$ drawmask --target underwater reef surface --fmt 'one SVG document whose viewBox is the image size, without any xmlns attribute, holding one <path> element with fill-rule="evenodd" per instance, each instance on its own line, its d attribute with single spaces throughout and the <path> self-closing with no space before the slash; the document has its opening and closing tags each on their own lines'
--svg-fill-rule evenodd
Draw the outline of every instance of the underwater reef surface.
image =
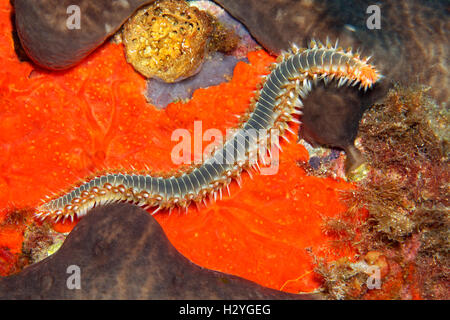
<svg viewBox="0 0 450 320">
<path fill-rule="evenodd" d="M 263 287 L 238 277 L 205 269 L 194 264 L 181 255 L 171 244 L 156 220 L 145 211 L 135 206 L 127 204 L 116 204 L 93 209 L 88 216 L 79 223 L 69 235 L 61 248 L 50 258 L 30 266 L 20 273 L 6 278 L 0 278 L 0 299 L 195 299 L 317 299 L 321 296 L 312 294 L 306 295 L 291 294 Z M 67 273 L 74 274 L 80 270 L 80 281 L 69 282 Z M 71 283 L 75 289 L 69 289 L 67 283 Z M 68 271 L 71 265 L 79 268 Z"/>
<path fill-rule="evenodd" d="M 448 101 L 448 78 L 447 69 L 449 16 L 445 1 L 423 2 L 417 0 L 381 1 L 376 4 L 380 11 L 380 29 L 369 29 L 366 24 L 370 16 L 367 10 L 372 3 L 368 0 L 351 1 L 347 0 L 334 1 L 252 0 L 216 0 L 219 4 L 246 26 L 254 37 L 269 51 L 278 53 L 283 49 L 287 50 L 292 42 L 303 47 L 313 38 L 323 41 L 328 37 L 333 41 L 338 38 L 343 47 L 361 48 L 366 55 L 373 55 L 375 64 L 387 78 L 366 95 L 350 90 L 342 94 L 338 88 L 319 86 L 310 96 L 304 114 L 300 135 L 311 143 L 341 148 L 351 155 L 355 153 L 354 142 L 357 133 L 358 123 L 364 110 L 385 95 L 394 82 L 407 83 L 416 82 L 432 86 L 430 94 L 440 103 Z M 54 10 L 56 0 L 48 0 L 37 3 L 16 0 L 17 29 L 26 50 L 34 60 L 49 68 L 66 68 L 77 63 L 90 52 L 103 43 L 140 6 L 151 3 L 151 0 L 138 0 L 129 2 L 125 11 L 122 2 L 96 1 L 80 0 L 73 2 L 89 14 L 83 18 L 84 30 L 76 32 L 76 38 L 63 27 L 66 20 L 66 1 L 58 4 L 58 10 Z M 47 44 L 45 38 L 49 37 L 53 40 Z M 92 12 L 104 12 L 98 16 Z"/>
<path fill-rule="evenodd" d="M 193 120 L 201 119 L 205 127 L 227 128 L 236 123 L 231 114 L 244 111 L 258 78 L 273 59 L 263 52 L 249 54 L 249 64 L 238 63 L 230 83 L 195 92 L 191 102 L 171 104 L 166 110 L 156 112 L 142 100 L 143 82 L 124 62 L 120 46 L 107 44 L 73 70 L 52 74 L 35 68 L 26 62 L 20 64 L 12 50 L 11 27 L 7 18 L 11 8 L 5 4 L 1 9 L 3 29 L 0 40 L 2 56 L 7 57 L 1 74 L 1 99 L 5 106 L 0 115 L 4 127 L 0 135 L 1 148 L 6 157 L 1 165 L 4 173 L 0 178 L 1 207 L 19 208 L 36 206 L 39 198 L 72 184 L 89 173 L 100 169 L 132 166 L 140 170 L 149 164 L 158 171 L 170 169 L 168 155 L 173 144 L 168 138 L 175 127 L 188 127 L 191 132 Z M 165 213 L 155 216 L 177 249 L 197 264 L 241 276 L 273 288 L 291 292 L 311 291 L 325 285 L 334 298 L 433 298 L 445 296 L 441 268 L 433 265 L 432 275 L 440 282 L 424 281 L 428 290 L 420 291 L 417 286 L 423 285 L 425 266 L 432 261 L 426 248 L 442 247 L 441 233 L 430 227 L 436 221 L 412 222 L 401 240 L 395 244 L 368 237 L 376 251 L 364 252 L 364 261 L 352 261 L 355 251 L 352 242 L 359 242 L 358 233 L 371 236 L 352 212 L 352 223 L 345 225 L 347 206 L 341 202 L 339 190 L 349 190 L 355 187 L 342 181 L 308 176 L 299 164 L 308 160 L 307 152 L 300 145 L 283 143 L 280 171 L 277 176 L 244 178 L 243 189 L 232 188 L 232 196 L 198 211 L 190 210 L 186 216 L 174 213 L 170 216 Z M 319 39 L 337 32 L 344 45 L 363 46 L 365 55 L 371 44 L 376 51 L 374 65 L 381 65 L 387 79 L 365 100 L 353 91 L 346 92 L 328 87 L 313 91 L 306 103 L 309 107 L 302 120 L 315 119 L 318 130 L 309 133 L 315 140 L 343 147 L 354 142 L 356 121 L 367 105 L 383 96 L 392 83 L 404 76 L 406 83 L 434 84 L 428 91 L 439 103 L 446 102 L 447 64 L 442 58 L 448 56 L 447 21 L 441 17 L 449 15 L 438 2 L 425 6 L 416 1 L 400 1 L 382 5 L 383 27 L 391 22 L 392 33 L 372 33 L 364 28 L 366 1 L 356 1 L 355 7 L 346 8 L 343 2 L 284 1 L 292 5 L 304 5 L 301 15 L 291 19 L 300 23 L 316 18 L 314 30 L 303 27 L 304 33 L 296 33 L 292 38 L 310 34 Z M 0 274 L 11 274 L 22 269 L 34 248 L 27 231 L 33 228 L 54 228 L 60 231 L 69 231 L 74 224 L 40 224 L 32 220 L 29 211 L 16 209 L 2 212 L 0 220 Z M 363 291 L 367 274 L 366 265 L 378 265 L 384 277 L 390 272 L 380 290 Z M 329 247 L 329 240 L 337 233 L 347 233 L 350 228 L 352 241 L 341 242 L 335 247 Z M 281 0 L 277 9 L 261 12 L 262 16 L 292 7 L 282 5 Z M 368 211 L 369 217 L 384 221 L 390 218 Z M 381 249 L 387 245 L 400 247 L 400 251 L 394 253 Z M 367 200 L 375 201 L 370 189 L 358 204 Z M 31 249 L 25 253 L 21 248 L 24 238 Z M 429 43 L 425 35 L 429 30 L 436 43 Z M 318 265 L 324 282 L 312 270 Z M 400 23 L 409 22 L 409 30 L 402 30 Z M 417 229 L 426 227 L 431 232 L 417 233 Z M 331 265 L 324 264 L 323 259 L 338 261 Z M 334 138 L 342 131 L 345 137 Z M 422 235 L 430 238 L 423 243 Z M 239 2 L 227 1 L 229 6 Z M 337 130 L 328 125 L 334 122 Z M 216 99 L 219 91 L 223 99 Z M 431 293 L 434 286 L 439 293 Z"/>
<path fill-rule="evenodd" d="M 447 1 L 425 1 L 415 0 L 379 1 L 375 4 L 380 8 L 380 17 L 381 21 L 379 29 L 369 29 L 366 23 L 370 15 L 366 9 L 373 4 L 370 0 L 329 0 L 325 1 L 301 0 L 215 0 L 247 27 L 252 35 L 268 50 L 275 53 L 288 49 L 293 42 L 302 47 L 313 38 L 324 41 L 328 37 L 333 40 L 338 38 L 343 47 L 361 48 L 374 56 L 380 69 L 387 79 L 385 86 L 390 85 L 392 81 L 399 81 L 405 84 L 418 82 L 432 87 L 431 95 L 440 103 L 448 101 L 448 78 L 447 58 L 449 54 L 449 10 Z M 128 1 L 126 6 L 123 2 L 98 1 L 94 2 L 83 0 L 58 2 L 55 12 L 55 0 L 47 0 L 32 4 L 23 0 L 15 0 L 16 14 L 18 30 L 26 50 L 32 57 L 48 67 L 60 64 L 74 65 L 100 45 L 122 25 L 139 6 L 153 2 L 152 0 L 136 0 Z M 61 23 L 66 21 L 67 15 L 66 8 L 71 4 L 79 5 L 81 9 L 89 14 L 83 18 L 84 31 L 75 32 L 60 27 Z"/>
<path fill-rule="evenodd" d="M 26 209 L 36 207 L 45 196 L 66 189 L 93 172 L 108 169 L 144 170 L 148 167 L 156 172 L 176 169 L 171 160 L 170 152 L 178 142 L 170 141 L 174 129 L 185 128 L 192 134 L 195 120 L 201 120 L 203 129 L 216 128 L 223 132 L 239 122 L 234 115 L 245 112 L 261 75 L 268 73 L 267 66 L 276 60 L 262 50 L 247 54 L 249 63 L 238 62 L 230 82 L 195 91 L 190 101 L 173 103 L 162 111 L 148 104 L 143 94 L 146 82 L 125 60 L 122 45 L 107 43 L 76 67 L 63 72 L 47 72 L 28 62 L 21 62 L 15 53 L 10 16 L 12 7 L 5 1 L 0 6 L 0 52 L 2 57 L 0 75 L 1 112 L 0 149 L 3 155 L 0 160 L 0 248 L 0 271 L 4 275 L 20 271 L 25 265 L 35 261 L 33 255 L 41 243 L 42 233 L 29 231 L 53 228 L 61 232 L 69 232 L 78 221 L 55 224 L 35 221 Z M 339 200 L 340 192 L 354 187 L 341 179 L 309 177 L 297 164 L 298 160 L 308 160 L 308 154 L 304 147 L 295 143 L 283 143 L 279 171 L 275 176 L 243 175 L 242 189 L 236 183 L 230 186 L 231 195 L 200 209 L 190 208 L 187 214 L 162 212 L 155 215 L 173 245 L 188 259 L 203 267 L 239 276 L 270 288 L 296 293 L 313 291 L 320 287 L 321 281 L 314 273 L 312 259 L 306 247 L 330 260 L 343 256 L 353 257 L 353 248 L 346 246 L 337 250 L 326 247 L 329 239 L 321 230 L 324 215 L 333 216 L 346 210 L 346 206 Z M 27 244 L 27 251 L 21 250 L 24 240 Z"/>
</svg>

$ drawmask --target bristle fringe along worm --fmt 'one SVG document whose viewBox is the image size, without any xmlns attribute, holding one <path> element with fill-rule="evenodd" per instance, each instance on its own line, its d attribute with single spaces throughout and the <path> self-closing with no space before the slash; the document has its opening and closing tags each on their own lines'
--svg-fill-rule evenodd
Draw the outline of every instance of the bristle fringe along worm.
<svg viewBox="0 0 450 320">
<path fill-rule="evenodd" d="M 246 114 L 241 117 L 241 122 L 234 134 L 229 137 L 224 144 L 199 166 L 169 177 L 161 177 L 149 175 L 114 173 L 97 176 L 66 193 L 47 202 L 37 208 L 36 216 L 42 219 L 49 218 L 55 221 L 84 216 L 92 207 L 113 202 L 125 201 L 147 208 L 155 208 L 153 213 L 163 209 L 171 209 L 178 207 L 186 208 L 193 202 L 199 204 L 209 196 L 216 200 L 218 194 L 222 196 L 222 189 L 230 184 L 233 179 L 238 180 L 243 170 L 259 167 L 258 163 L 250 161 L 260 146 L 267 147 L 270 142 L 271 130 L 275 129 L 282 135 L 289 130 L 289 122 L 298 122 L 295 115 L 300 114 L 303 105 L 301 100 L 312 90 L 312 85 L 321 79 L 326 83 L 334 79 L 339 86 L 346 84 L 354 86 L 359 84 L 359 88 L 366 90 L 374 85 L 382 77 L 375 67 L 368 63 L 368 58 L 361 58 L 350 49 L 346 51 L 328 43 L 324 46 L 321 42 L 311 41 L 310 47 L 302 50 L 293 45 L 291 52 L 283 53 L 271 67 L 271 73 L 263 79 L 262 87 L 256 94 Z M 269 133 L 263 137 L 248 133 L 253 130 L 265 130 Z"/>
</svg>

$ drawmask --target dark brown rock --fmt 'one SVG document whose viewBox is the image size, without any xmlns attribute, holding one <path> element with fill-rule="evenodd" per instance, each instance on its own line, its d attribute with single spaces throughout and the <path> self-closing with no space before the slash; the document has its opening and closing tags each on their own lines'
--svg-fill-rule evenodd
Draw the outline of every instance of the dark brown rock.
<svg viewBox="0 0 450 320">
<path fill-rule="evenodd" d="M 250 281 L 234 276 L 202 268 L 192 263 L 179 253 L 170 243 L 156 220 L 144 210 L 128 204 L 116 204 L 93 209 L 74 229 L 69 235 L 61 248 L 55 254 L 40 262 L 25 268 L 21 273 L 0 279 L 0 299 L 318 299 L 319 295 L 296 295 L 265 288 Z M 67 282 L 73 274 L 69 266 L 79 266 L 81 289 L 68 289 Z"/>
<path fill-rule="evenodd" d="M 41 0 L 37 1 L 21 0 L 14 0 L 16 27 L 22 45 L 30 58 L 37 64 L 42 67 L 55 70 L 66 69 L 76 64 L 98 47 L 111 35 L 116 32 L 125 21 L 141 6 L 156 0 L 147 0 L 94 1 L 86 0 Z M 70 5 L 77 5 L 80 9 L 80 29 L 68 29 L 67 24 L 68 19 L 71 15 L 66 11 Z"/>
</svg>

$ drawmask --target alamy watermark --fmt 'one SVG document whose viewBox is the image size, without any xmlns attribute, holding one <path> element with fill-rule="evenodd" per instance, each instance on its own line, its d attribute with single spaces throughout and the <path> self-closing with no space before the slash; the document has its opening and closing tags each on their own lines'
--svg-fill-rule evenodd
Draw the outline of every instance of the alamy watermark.
<svg viewBox="0 0 450 320">
<path fill-rule="evenodd" d="M 171 140 L 179 142 L 173 148 L 171 154 L 171 159 L 174 164 L 201 164 L 207 161 L 218 164 L 243 164 L 248 162 L 248 166 L 257 166 L 262 175 L 273 175 L 278 172 L 279 162 L 279 151 L 280 147 L 279 142 L 280 131 L 276 129 L 267 130 L 265 129 L 258 130 L 254 129 L 228 129 L 224 137 L 222 131 L 213 128 L 202 131 L 202 121 L 194 121 L 194 127 L 193 138 L 190 131 L 186 129 L 178 129 L 174 130 L 171 136 Z M 203 142 L 211 142 L 206 146 L 203 150 Z"/>
<path fill-rule="evenodd" d="M 77 30 L 81 29 L 81 10 L 79 6 L 77 5 L 70 5 L 69 7 L 68 5 L 66 12 L 68 16 L 66 20 L 66 27 L 70 30 Z"/>
<path fill-rule="evenodd" d="M 73 290 L 75 289 L 80 290 L 81 288 L 81 270 L 79 266 L 75 265 L 71 265 L 67 267 L 66 273 L 70 275 L 67 279 L 66 281 L 66 285 L 69 290 Z"/>
<path fill-rule="evenodd" d="M 371 266 L 367 267 L 366 272 L 369 276 L 367 279 L 366 284 L 369 290 L 370 289 L 381 289 L 381 275 L 380 268 L 377 266 Z"/>
<path fill-rule="evenodd" d="M 366 20 L 366 24 L 367 28 L 371 30 L 376 29 L 381 29 L 381 10 L 379 6 L 377 5 L 371 5 L 367 7 L 366 12 L 366 13 L 370 15 Z"/>
</svg>

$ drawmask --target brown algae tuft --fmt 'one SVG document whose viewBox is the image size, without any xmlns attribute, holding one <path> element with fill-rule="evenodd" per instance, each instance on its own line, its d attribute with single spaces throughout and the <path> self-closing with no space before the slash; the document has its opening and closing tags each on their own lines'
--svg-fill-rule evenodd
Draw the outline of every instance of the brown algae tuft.
<svg viewBox="0 0 450 320">
<path fill-rule="evenodd" d="M 361 255 L 357 262 L 345 261 L 335 261 L 331 263 L 316 261 L 317 271 L 324 279 L 324 285 L 332 298 L 371 298 L 407 299 L 411 298 L 444 299 L 448 296 L 449 267 L 450 263 L 449 247 L 450 230 L 448 193 L 449 189 L 448 132 L 449 115 L 448 108 L 437 105 L 431 98 L 426 95 L 427 88 L 421 87 L 406 88 L 397 86 L 389 92 L 383 103 L 375 105 L 365 114 L 361 122 L 357 142 L 368 161 L 368 173 L 365 179 L 360 181 L 356 190 L 344 193 L 344 197 L 349 203 L 349 211 L 335 219 L 328 219 L 324 222 L 323 231 L 336 237 L 336 244 L 352 243 Z M 390 270 L 381 279 L 385 290 L 367 290 L 367 284 L 361 275 L 365 273 L 355 267 L 364 261 L 363 256 L 375 251 L 377 256 L 383 256 L 382 265 L 391 266 Z M 367 214 L 367 219 L 360 220 L 356 218 L 362 208 Z M 363 287 L 358 290 L 354 289 L 358 283 Z"/>
</svg>

